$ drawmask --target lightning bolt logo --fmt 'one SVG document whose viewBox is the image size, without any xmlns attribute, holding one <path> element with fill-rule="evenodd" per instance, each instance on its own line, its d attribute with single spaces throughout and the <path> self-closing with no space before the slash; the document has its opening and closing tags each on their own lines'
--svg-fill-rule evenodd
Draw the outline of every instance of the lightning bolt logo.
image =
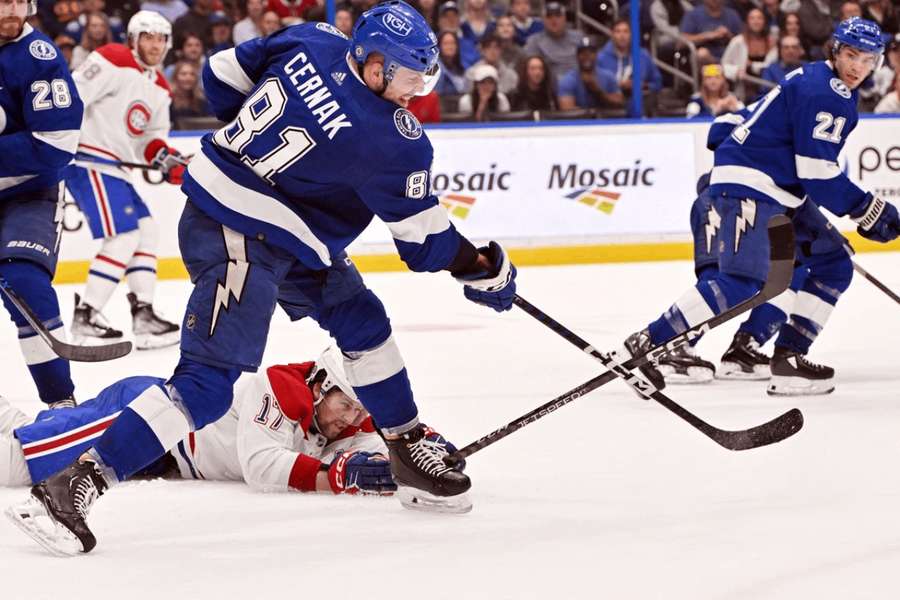
<svg viewBox="0 0 900 600">
<path fill-rule="evenodd" d="M 707 253 L 711 253 L 712 241 L 721 225 L 721 218 L 714 207 L 710 206 L 707 216 L 707 224 L 705 225 L 705 229 L 707 245 Z"/>
<path fill-rule="evenodd" d="M 246 250 L 244 236 L 223 226 L 223 232 L 229 260 L 227 264 L 225 282 L 217 282 L 211 322 L 208 336 L 212 336 L 216 328 L 220 310 L 228 310 L 231 296 L 233 296 L 236 303 L 240 303 L 250 265 L 246 259 Z"/>
<path fill-rule="evenodd" d="M 741 234 L 746 232 L 748 226 L 752 228 L 755 226 L 756 210 L 756 201 L 749 199 L 741 200 L 741 213 L 736 217 L 735 232 L 735 237 L 734 252 L 737 254 L 741 238 Z"/>
</svg>

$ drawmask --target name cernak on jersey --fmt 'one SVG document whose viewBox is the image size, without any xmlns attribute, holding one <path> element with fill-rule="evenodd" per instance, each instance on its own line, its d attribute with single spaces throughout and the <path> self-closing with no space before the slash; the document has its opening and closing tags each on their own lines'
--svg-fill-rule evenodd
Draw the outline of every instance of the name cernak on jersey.
<svg viewBox="0 0 900 600">
<path fill-rule="evenodd" d="M 309 61 L 305 52 L 298 52 L 284 67 L 284 71 L 307 106 L 316 117 L 324 132 L 328 135 L 329 139 L 333 139 L 342 128 L 352 127 L 352 122 L 348 120 L 345 113 L 335 114 L 342 110 L 338 102 L 332 98 L 331 92 L 325 85 L 321 76 L 317 74 L 316 67 Z"/>
</svg>

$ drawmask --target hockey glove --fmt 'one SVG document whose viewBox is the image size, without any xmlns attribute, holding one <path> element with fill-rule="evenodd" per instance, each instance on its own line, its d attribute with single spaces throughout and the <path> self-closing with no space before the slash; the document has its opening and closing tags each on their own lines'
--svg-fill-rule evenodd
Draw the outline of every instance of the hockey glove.
<svg viewBox="0 0 900 600">
<path fill-rule="evenodd" d="M 344 493 L 353 494 L 360 492 L 364 494 L 389 495 L 398 489 L 391 476 L 390 462 L 380 454 L 357 451 L 349 451 L 336 454 L 335 458 L 328 470 L 328 478 L 332 491 L 336 494 Z"/>
<path fill-rule="evenodd" d="M 511 264 L 506 253 L 498 243 L 493 241 L 486 247 L 479 248 L 479 253 L 487 258 L 491 265 L 491 269 L 460 276 L 455 278 L 464 285 L 464 294 L 466 298 L 476 303 L 490 307 L 499 312 L 511 309 L 516 291 L 515 279 L 517 272 L 515 266 Z"/>
<path fill-rule="evenodd" d="M 174 148 L 170 147 L 162 140 L 157 139 L 150 142 L 146 148 L 145 155 L 150 165 L 159 169 L 162 173 L 165 181 L 174 185 L 181 185 L 183 182 L 184 171 L 190 157 L 186 157 Z"/>
<path fill-rule="evenodd" d="M 868 193 L 862 203 L 848 215 L 858 224 L 858 233 L 868 239 L 884 243 L 892 241 L 900 234 L 900 220 L 896 206 Z"/>
</svg>

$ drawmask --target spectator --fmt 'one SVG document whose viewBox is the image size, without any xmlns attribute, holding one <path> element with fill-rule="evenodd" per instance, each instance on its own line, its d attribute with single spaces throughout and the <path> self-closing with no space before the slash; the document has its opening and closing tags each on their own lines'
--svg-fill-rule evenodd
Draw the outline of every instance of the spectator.
<svg viewBox="0 0 900 600">
<path fill-rule="evenodd" d="M 480 58 L 477 47 L 472 41 L 462 36 L 458 6 L 455 1 L 450 0 L 440 5 L 439 14 L 439 32 L 449 31 L 456 34 L 462 65 L 466 68 L 477 62 Z"/>
<path fill-rule="evenodd" d="M 558 80 L 565 74 L 577 66 L 577 61 L 575 56 L 581 36 L 569 28 L 566 21 L 565 7 L 558 2 L 552 1 L 547 3 L 545 9 L 544 30 L 529 37 L 525 47 L 525 53 L 530 56 L 539 55 L 543 57 L 549 66 L 554 77 Z"/>
<path fill-rule="evenodd" d="M 75 42 L 72 38 L 65 34 L 61 34 L 54 38 L 54 42 L 61 52 L 67 64 L 71 67 Z"/>
<path fill-rule="evenodd" d="M 895 34 L 900 32 L 900 24 L 895 6 L 892 4 L 891 0 L 862 0 L 863 8 L 862 17 L 878 23 L 884 33 L 889 34 Z"/>
<path fill-rule="evenodd" d="M 500 41 L 497 36 L 492 33 L 487 35 L 483 38 L 480 46 L 481 50 L 482 58 L 466 71 L 466 76 L 472 81 L 472 74 L 479 65 L 486 64 L 493 66 L 497 71 L 499 76 L 497 81 L 499 91 L 504 94 L 508 95 L 516 89 L 518 82 L 518 76 L 515 70 L 504 64 L 501 59 L 501 50 Z"/>
<path fill-rule="evenodd" d="M 686 118 L 707 117 L 714 117 L 727 112 L 736 112 L 745 106 L 731 93 L 721 65 L 715 64 L 706 64 L 701 70 L 702 77 L 701 90 L 690 98 L 686 111 Z"/>
<path fill-rule="evenodd" d="M 171 23 L 175 22 L 179 18 L 188 12 L 189 8 L 183 0 L 146 0 L 140 3 L 141 9 L 153 11 L 158 13 Z"/>
<path fill-rule="evenodd" d="M 433 89 L 430 93 L 424 96 L 414 96 L 407 107 L 410 112 L 412 112 L 421 123 L 437 123 L 441 122 L 441 117 L 440 100 L 438 95 Z"/>
<path fill-rule="evenodd" d="M 78 19 L 82 12 L 83 8 L 81 4 L 78 0 L 58 0 L 52 3 L 52 12 L 46 12 L 46 18 L 42 19 L 44 24 L 47 28 L 47 34 L 53 36 L 63 33 L 71 34 L 67 32 L 67 27 L 72 23 L 80 31 L 81 27 L 78 27 Z M 74 38 L 78 39 L 77 33 Z"/>
<path fill-rule="evenodd" d="M 516 91 L 510 99 L 512 110 L 547 111 L 557 110 L 559 106 L 555 93 L 555 84 L 543 58 L 539 56 L 531 56 L 519 63 L 519 81 Z"/>
<path fill-rule="evenodd" d="M 777 84 L 790 72 L 804 64 L 804 50 L 799 39 L 794 36 L 786 35 L 779 40 L 779 60 L 771 64 L 762 71 L 762 78 Z"/>
<path fill-rule="evenodd" d="M 896 75 L 893 81 L 893 89 L 889 93 L 885 95 L 877 105 L 874 110 L 875 113 L 900 113 L 900 75 Z"/>
<path fill-rule="evenodd" d="M 762 9 L 766 18 L 767 28 L 770 35 L 775 39 L 779 39 L 779 29 L 783 19 L 783 13 L 780 9 L 780 0 L 763 0 L 763 5 Z"/>
<path fill-rule="evenodd" d="M 212 46 L 211 22 L 211 16 L 213 8 L 214 0 L 194 0 L 190 10 L 174 22 L 173 27 L 173 45 L 180 48 L 188 32 L 198 35 L 203 42 L 204 46 L 208 48 Z"/>
<path fill-rule="evenodd" d="M 65 32 L 76 40 L 81 40 L 82 33 L 87 24 L 87 15 L 91 13 L 101 13 L 106 15 L 113 42 L 125 42 L 124 27 L 121 18 L 114 14 L 110 14 L 106 9 L 106 0 L 81 0 L 81 11 L 77 18 L 71 21 L 66 25 Z"/>
<path fill-rule="evenodd" d="M 539 33 L 544 30 L 544 25 L 541 19 L 534 18 L 531 13 L 531 5 L 530 0 L 512 0 L 510 4 L 510 14 L 516 34 L 516 41 L 520 46 L 524 46 L 532 35 Z"/>
<path fill-rule="evenodd" d="M 242 7 L 245 17 L 235 24 L 233 30 L 233 41 L 235 45 L 254 39 L 262 36 L 262 30 L 260 25 L 266 4 L 266 0 L 243 0 Z"/>
<path fill-rule="evenodd" d="M 743 33 L 732 38 L 723 54 L 721 63 L 726 77 L 731 82 L 741 82 L 745 75 L 760 77 L 763 69 L 774 62 L 777 58 L 777 48 L 767 30 L 764 12 L 759 9 L 752 9 L 747 14 Z"/>
<path fill-rule="evenodd" d="M 334 24 L 337 29 L 349 37 L 351 36 L 354 23 L 352 12 L 347 6 L 341 6 L 335 10 L 335 20 Z M 425 0 L 429 2 L 435 2 L 435 0 Z"/>
<path fill-rule="evenodd" d="M 518 69 L 520 62 L 525 56 L 524 52 L 515 39 L 516 33 L 511 16 L 504 15 L 497 18 L 497 24 L 495 33 L 500 42 L 501 52 L 501 61 L 507 66 L 513 69 Z"/>
<path fill-rule="evenodd" d="M 443 31 L 438 37 L 439 55 L 438 59 L 441 69 L 441 76 L 435 87 L 435 91 L 441 96 L 450 95 L 459 95 L 468 91 L 469 81 L 465 75 L 465 69 L 462 63 L 458 38 L 456 33 L 451 31 Z"/>
<path fill-rule="evenodd" d="M 894 79 L 900 71 L 900 34 L 895 34 L 888 44 L 885 52 L 886 56 L 884 63 L 873 75 L 874 93 L 877 98 L 881 98 L 887 94 L 893 85 Z"/>
<path fill-rule="evenodd" d="M 99 47 L 112 42 L 112 37 L 108 22 L 108 18 L 104 13 L 98 12 L 94 12 L 87 15 L 86 26 L 82 35 L 80 44 L 73 49 L 70 67 L 74 70 L 84 62 L 90 53 Z"/>
<path fill-rule="evenodd" d="M 670 47 L 669 53 L 675 47 L 680 36 L 679 26 L 685 14 L 694 8 L 687 0 L 654 0 L 650 6 L 650 15 L 654 30 L 658 33 L 658 45 Z"/>
<path fill-rule="evenodd" d="M 186 61 L 180 61 L 175 64 L 172 91 L 172 101 L 170 109 L 170 117 L 172 122 L 177 124 L 178 119 L 185 117 L 195 117 L 206 116 L 208 112 L 206 101 L 199 86 L 199 72 L 194 64 Z"/>
<path fill-rule="evenodd" d="M 268 0 L 268 9 L 274 11 L 279 17 L 283 25 L 289 25 L 299 23 L 312 17 L 312 12 L 319 7 L 316 0 Z"/>
<path fill-rule="evenodd" d="M 466 0 L 464 6 L 465 15 L 460 26 L 460 37 L 469 40 L 473 45 L 477 46 L 484 36 L 493 32 L 496 26 L 493 17 L 488 8 L 487 4 L 487 0 Z"/>
<path fill-rule="evenodd" d="M 267 10 L 263 14 L 260 25 L 262 36 L 266 36 L 278 31 L 281 27 L 281 21 L 276 12 Z"/>
<path fill-rule="evenodd" d="M 474 85 L 472 91 L 461 98 L 459 104 L 459 112 L 472 114 L 474 120 L 479 122 L 488 121 L 491 114 L 509 112 L 510 108 L 509 100 L 506 95 L 498 91 L 497 82 L 499 76 L 496 69 L 490 65 L 482 64 L 472 71 L 472 77 Z"/>
<path fill-rule="evenodd" d="M 698 49 L 698 58 L 700 62 L 718 61 L 721 57 L 727 44 L 732 37 L 740 32 L 742 28 L 742 22 L 737 12 L 723 4 L 722 0 L 703 0 L 702 4 L 698 5 L 684 16 L 680 28 L 684 37 L 696 45 Z"/>
<path fill-rule="evenodd" d="M 633 92 L 633 84 L 632 80 L 633 68 L 631 53 L 631 30 L 629 21 L 625 19 L 618 19 L 613 25 L 610 39 L 597 57 L 597 65 L 600 69 L 613 74 L 619 87 L 625 96 L 631 96 Z M 662 89 L 662 76 L 649 53 L 641 47 L 640 52 L 641 84 L 640 89 L 642 93 L 648 91 L 655 93 Z M 629 102 L 628 107 L 628 116 L 639 119 L 642 115 L 634 114 Z"/>
<path fill-rule="evenodd" d="M 802 26 L 801 44 L 808 49 L 811 60 L 822 60 L 825 56 L 824 45 L 830 41 L 833 30 L 833 21 L 831 15 L 829 3 L 825 0 L 801 0 L 797 11 L 797 15 Z"/>
<path fill-rule="evenodd" d="M 234 47 L 232 39 L 232 22 L 223 12 L 215 12 L 210 19 L 212 45 L 208 52 L 211 55 L 223 50 Z"/>
<path fill-rule="evenodd" d="M 412 4 L 423 16 L 433 31 L 438 32 L 438 28 L 439 6 L 437 0 L 413 0 Z M 351 14 L 350 18 L 351 28 L 354 21 Z"/>
<path fill-rule="evenodd" d="M 566 73 L 559 81 L 558 96 L 560 110 L 570 110 L 576 108 L 619 108 L 624 106 L 624 96 L 613 74 L 597 67 L 597 43 L 589 36 L 585 36 L 580 40 L 576 53 L 577 66 Z"/>
<path fill-rule="evenodd" d="M 196 34 L 188 33 L 184 39 L 180 48 L 176 49 L 174 53 L 176 62 L 190 62 L 195 66 L 198 73 L 202 73 L 203 67 L 206 61 L 205 49 L 202 40 Z M 163 72 L 168 81 L 174 85 L 174 78 L 175 64 L 173 63 L 165 68 Z M 202 88 L 202 79 L 200 84 Z"/>
<path fill-rule="evenodd" d="M 841 4 L 838 21 L 841 22 L 852 17 L 862 17 L 863 12 L 860 4 L 854 0 L 850 0 Z"/>
</svg>

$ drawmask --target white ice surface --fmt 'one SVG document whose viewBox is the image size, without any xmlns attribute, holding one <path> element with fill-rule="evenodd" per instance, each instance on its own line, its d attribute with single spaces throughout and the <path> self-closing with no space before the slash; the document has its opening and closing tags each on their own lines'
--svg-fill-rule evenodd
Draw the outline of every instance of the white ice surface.
<svg viewBox="0 0 900 600">
<path fill-rule="evenodd" d="M 900 357 L 900 307 L 859 277 L 842 300 L 810 358 L 837 367 L 837 392 L 823 398 L 767 398 L 763 383 L 723 383 L 666 389 L 669 396 L 720 428 L 741 428 L 761 423 L 794 406 L 803 409 L 807 424 L 797 436 L 774 446 L 736 454 L 722 449 L 660 406 L 639 400 L 617 380 L 469 458 L 475 510 L 464 516 L 418 514 L 402 509 L 396 500 L 290 494 L 257 494 L 240 484 L 197 482 L 143 482 L 118 486 L 98 502 L 89 521 L 100 542 L 92 554 L 71 559 L 53 559 L 4 520 L 0 520 L 0 599 L 29 600 L 232 598 L 504 598 L 847 599 L 900 597 Z M 500 315 L 468 303 L 449 276 L 401 274 L 368 275 L 366 279 L 388 306 L 424 418 L 461 446 L 596 375 L 596 364 L 519 310 Z M 687 262 L 521 269 L 518 280 L 522 295 L 602 349 L 612 347 L 661 312 L 693 279 Z M 168 375 L 178 359 L 177 348 L 133 354 L 113 364 L 72 364 L 79 398 L 86 399 L 119 377 L 134 374 Z M 312 321 L 292 325 L 281 313 L 273 321 L 266 362 L 312 359 L 327 339 Z M 39 406 L 8 321 L 0 325 L 3 394 L 32 415 Z M 899 253 L 858 256 L 859 262 L 895 289 L 900 289 Z M 162 282 L 157 305 L 177 321 L 190 287 L 186 282 Z M 699 347 L 705 357 L 717 359 L 736 327 L 730 324 L 714 332 Z M 106 311 L 116 326 L 129 326 L 125 295 L 120 289 Z M 25 497 L 27 490 L 0 489 L 0 508 Z M 59 288 L 66 320 L 71 316 L 72 285 Z"/>
</svg>

